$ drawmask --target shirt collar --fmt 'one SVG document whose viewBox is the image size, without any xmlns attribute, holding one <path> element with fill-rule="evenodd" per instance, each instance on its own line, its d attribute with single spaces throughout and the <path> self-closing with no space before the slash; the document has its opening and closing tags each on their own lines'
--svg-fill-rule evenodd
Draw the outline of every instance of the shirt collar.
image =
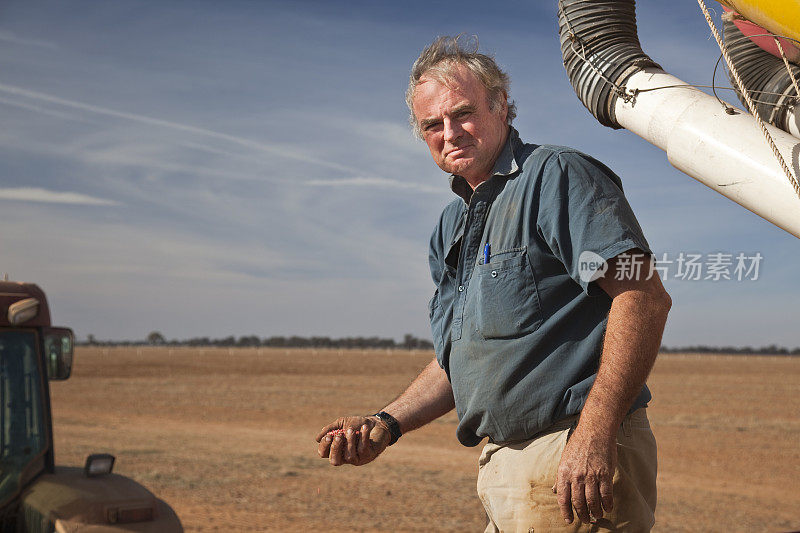
<svg viewBox="0 0 800 533">
<path fill-rule="evenodd" d="M 490 179 L 483 182 L 480 186 L 489 181 L 495 176 L 510 176 L 516 173 L 519 169 L 518 165 L 516 161 L 514 148 L 520 142 L 518 133 L 514 128 L 509 126 L 509 135 L 502 151 L 495 162 Z M 469 204 L 471 198 L 473 193 L 473 189 L 463 177 L 456 175 L 450 175 L 450 184 L 451 190 Z"/>
</svg>

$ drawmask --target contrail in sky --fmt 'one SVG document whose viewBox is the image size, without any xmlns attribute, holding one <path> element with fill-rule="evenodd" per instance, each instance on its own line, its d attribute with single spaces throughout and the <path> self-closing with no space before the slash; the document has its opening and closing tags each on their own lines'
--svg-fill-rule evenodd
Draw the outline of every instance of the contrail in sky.
<svg viewBox="0 0 800 533">
<path fill-rule="evenodd" d="M 0 200 L 8 200 L 51 203 L 81 205 L 109 206 L 120 205 L 119 202 L 74 192 L 53 191 L 48 189 L 27 187 L 21 187 L 19 188 L 0 188 Z"/>
<path fill-rule="evenodd" d="M 57 45 L 52 42 L 40 40 L 24 38 L 19 37 L 10 32 L 4 31 L 0 31 L 0 41 L 4 41 L 9 43 L 27 46 L 41 47 L 43 48 L 56 49 Z"/>
<path fill-rule="evenodd" d="M 33 99 L 75 109 L 159 127 L 196 134 L 233 143 L 243 147 L 277 156 L 300 161 L 352 174 L 357 173 L 358 170 L 332 162 L 319 159 L 283 148 L 279 148 L 234 135 L 227 134 L 208 129 L 155 118 L 149 116 L 131 113 L 88 104 L 5 84 L 0 84 L 0 92 L 16 96 Z"/>
<path fill-rule="evenodd" d="M 313 186 L 340 187 L 352 186 L 384 188 L 403 189 L 412 190 L 422 192 L 440 194 L 444 190 L 440 187 L 430 186 L 377 177 L 351 177 L 353 178 L 333 179 L 315 179 L 304 182 L 304 185 Z"/>
</svg>

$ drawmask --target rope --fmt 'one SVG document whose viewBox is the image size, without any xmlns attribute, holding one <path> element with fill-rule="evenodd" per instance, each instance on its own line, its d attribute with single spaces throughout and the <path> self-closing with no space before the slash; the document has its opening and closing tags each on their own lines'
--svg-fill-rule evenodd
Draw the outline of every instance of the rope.
<svg viewBox="0 0 800 533">
<path fill-rule="evenodd" d="M 798 87 L 798 82 L 794 75 L 793 71 L 789 64 L 788 60 L 785 55 L 783 48 L 778 37 L 773 37 L 775 42 L 777 46 L 787 71 L 788 72 L 797 95 L 800 96 L 800 87 Z"/>
<path fill-rule="evenodd" d="M 719 34 L 717 29 L 712 20 L 704 0 L 697 0 L 713 35 L 719 47 L 738 88 L 744 99 L 750 112 L 755 119 L 774 155 L 795 191 L 798 197 L 800 197 L 800 185 L 791 170 L 788 166 L 760 116 L 748 92 L 745 88 L 741 78 L 729 55 L 728 51 Z"/>
</svg>

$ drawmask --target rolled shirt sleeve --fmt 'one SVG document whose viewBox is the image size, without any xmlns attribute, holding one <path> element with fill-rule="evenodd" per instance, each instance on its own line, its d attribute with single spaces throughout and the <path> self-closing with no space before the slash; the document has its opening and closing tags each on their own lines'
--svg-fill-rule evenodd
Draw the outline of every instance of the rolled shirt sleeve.
<svg viewBox="0 0 800 533">
<path fill-rule="evenodd" d="M 579 284 L 587 295 L 596 295 L 603 291 L 593 282 L 602 263 L 632 249 L 638 248 L 647 253 L 652 254 L 641 228 L 623 192 L 620 178 L 607 167 L 591 157 L 576 151 L 562 150 L 553 154 L 544 171 L 539 198 L 540 202 L 537 218 L 537 229 L 548 244 L 551 250 L 562 262 L 571 278 Z"/>
</svg>

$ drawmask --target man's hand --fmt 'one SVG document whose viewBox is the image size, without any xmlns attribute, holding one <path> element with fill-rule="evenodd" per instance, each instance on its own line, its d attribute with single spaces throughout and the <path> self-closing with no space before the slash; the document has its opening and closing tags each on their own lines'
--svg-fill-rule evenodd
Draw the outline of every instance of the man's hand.
<svg viewBox="0 0 800 533">
<path fill-rule="evenodd" d="M 333 423 L 323 427 L 315 439 L 319 442 L 318 452 L 321 458 L 329 458 L 330 463 L 335 466 L 346 464 L 361 465 L 371 462 L 391 443 L 391 433 L 386 423 L 377 417 L 352 416 L 339 418 Z M 428 423 L 453 409 L 454 403 L 452 389 L 445 372 L 434 358 L 402 394 L 383 409 L 397 420 L 403 435 Z M 329 431 L 344 430 L 338 434 L 329 435 Z"/>
<path fill-rule="evenodd" d="M 359 466 L 370 462 L 386 449 L 391 439 L 391 435 L 386 423 L 376 417 L 352 416 L 348 417 L 342 417 L 321 429 L 315 440 L 319 443 L 318 452 L 321 458 L 329 458 L 330 465 L 337 466 L 344 464 Z M 344 430 L 344 432 L 331 435 L 329 433 L 338 430 Z"/>
<path fill-rule="evenodd" d="M 592 517 L 599 520 L 603 515 L 603 509 L 609 513 L 613 507 L 613 477 L 617 462 L 616 435 L 606 436 L 599 432 L 587 430 L 579 424 L 569 439 L 561 457 L 557 473 L 557 479 L 553 489 L 557 494 L 562 516 L 567 524 L 573 523 L 573 507 L 580 521 L 589 524 Z"/>
</svg>

